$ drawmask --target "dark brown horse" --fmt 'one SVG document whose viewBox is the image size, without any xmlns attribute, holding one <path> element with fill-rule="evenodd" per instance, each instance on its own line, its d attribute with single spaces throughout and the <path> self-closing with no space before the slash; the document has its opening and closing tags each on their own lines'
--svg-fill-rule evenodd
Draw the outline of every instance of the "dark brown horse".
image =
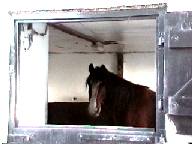
<svg viewBox="0 0 192 144">
<path fill-rule="evenodd" d="M 89 87 L 89 100 L 90 100 L 88 109 L 90 114 L 93 118 L 95 124 L 102 125 L 130 126 L 134 127 L 155 128 L 155 98 L 155 92 L 151 91 L 148 87 L 140 85 L 134 84 L 121 78 L 107 70 L 103 64 L 101 67 L 93 67 L 93 64 L 89 64 L 89 70 L 90 74 L 87 79 L 86 83 Z"/>
</svg>

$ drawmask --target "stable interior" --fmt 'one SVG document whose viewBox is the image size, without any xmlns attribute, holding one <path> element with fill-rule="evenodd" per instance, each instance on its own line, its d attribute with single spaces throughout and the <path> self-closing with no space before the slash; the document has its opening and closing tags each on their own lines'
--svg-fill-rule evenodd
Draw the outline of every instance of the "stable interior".
<svg viewBox="0 0 192 144">
<path fill-rule="evenodd" d="M 88 90 L 85 84 L 86 79 L 89 74 L 88 67 L 91 62 L 95 67 L 104 64 L 108 70 L 122 76 L 123 78 L 136 84 L 144 85 L 150 87 L 151 90 L 156 91 L 156 36 L 156 19 L 128 19 L 130 20 L 112 21 L 67 22 L 55 23 L 49 23 L 48 25 L 49 37 L 48 35 L 49 47 L 48 72 L 48 116 L 47 123 L 57 125 L 90 125 L 89 121 L 89 117 L 87 113 L 87 109 L 89 101 Z M 119 66 L 121 66 L 121 71 L 117 70 Z"/>
</svg>

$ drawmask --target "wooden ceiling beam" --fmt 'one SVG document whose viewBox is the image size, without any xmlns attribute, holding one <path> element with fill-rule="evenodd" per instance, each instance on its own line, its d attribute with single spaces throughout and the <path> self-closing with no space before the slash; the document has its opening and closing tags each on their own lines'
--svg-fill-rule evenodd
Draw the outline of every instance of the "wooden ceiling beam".
<svg viewBox="0 0 192 144">
<path fill-rule="evenodd" d="M 94 38 L 90 36 L 84 34 L 75 30 L 65 26 L 61 24 L 55 24 L 49 23 L 48 25 L 56 29 L 71 35 L 74 36 L 76 36 L 77 37 L 93 43 L 93 44 L 97 44 L 95 43 L 99 42 L 101 43 L 104 44 L 101 40 Z"/>
</svg>

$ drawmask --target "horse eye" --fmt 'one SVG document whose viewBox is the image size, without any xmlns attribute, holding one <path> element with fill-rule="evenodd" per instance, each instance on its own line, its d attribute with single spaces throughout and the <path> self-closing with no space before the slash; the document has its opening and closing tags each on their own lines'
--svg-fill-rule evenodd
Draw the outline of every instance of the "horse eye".
<svg viewBox="0 0 192 144">
<path fill-rule="evenodd" d="M 89 82 L 90 86 L 93 82 L 93 80 L 90 80 Z"/>
</svg>

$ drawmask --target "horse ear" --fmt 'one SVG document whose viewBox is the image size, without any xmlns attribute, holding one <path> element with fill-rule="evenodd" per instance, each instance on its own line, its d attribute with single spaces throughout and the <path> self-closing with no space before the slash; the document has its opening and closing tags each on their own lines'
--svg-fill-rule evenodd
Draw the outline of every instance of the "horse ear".
<svg viewBox="0 0 192 144">
<path fill-rule="evenodd" d="M 101 69 L 104 70 L 106 70 L 105 65 L 101 65 Z"/>
<path fill-rule="evenodd" d="M 91 73 L 94 69 L 94 67 L 92 63 L 90 63 L 89 68 L 89 72 Z"/>
</svg>

